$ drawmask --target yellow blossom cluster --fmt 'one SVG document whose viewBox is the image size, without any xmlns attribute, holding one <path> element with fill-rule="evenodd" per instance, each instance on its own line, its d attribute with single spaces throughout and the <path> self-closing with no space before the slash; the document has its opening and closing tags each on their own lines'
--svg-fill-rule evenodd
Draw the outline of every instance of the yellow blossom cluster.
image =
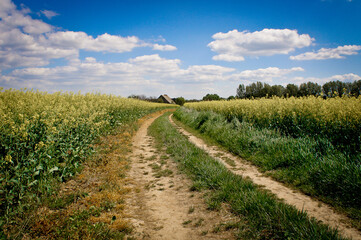
<svg viewBox="0 0 361 240">
<path fill-rule="evenodd" d="M 10 209 L 19 204 L 25 195 L 32 196 L 52 189 L 51 184 L 56 179 L 63 181 L 73 176 L 79 169 L 80 164 L 93 152 L 91 145 L 95 139 L 102 135 L 106 135 L 121 125 L 138 119 L 146 114 L 157 110 L 176 106 L 167 104 L 155 103 L 103 94 L 86 94 L 67 92 L 48 93 L 25 89 L 19 90 L 0 88 L 0 189 L 7 189 L 0 192 L 0 205 L 0 209 Z M 33 195 L 27 193 L 34 193 Z"/>
<path fill-rule="evenodd" d="M 324 99 L 320 97 L 309 96 L 298 98 L 293 97 L 287 98 L 274 97 L 272 98 L 248 99 L 243 99 L 227 101 L 206 101 L 195 103 L 186 103 L 185 107 L 201 111 L 211 111 L 219 113 L 227 117 L 229 120 L 235 117 L 242 121 L 246 121 L 259 127 L 274 128 L 278 129 L 292 136 L 297 137 L 307 135 L 330 137 L 331 141 L 345 143 L 352 142 L 359 147 L 360 142 L 361 120 L 361 97 L 337 97 Z"/>
<path fill-rule="evenodd" d="M 361 123 L 361 98 L 347 97 L 339 97 L 324 99 L 320 97 L 309 96 L 307 97 L 297 98 L 293 97 L 287 98 L 279 98 L 279 97 L 255 99 L 248 99 L 225 101 L 206 101 L 195 103 L 186 103 L 184 106 L 198 110 L 209 110 L 220 113 L 227 116 L 234 116 L 239 118 L 249 120 L 264 119 L 268 120 L 274 116 L 278 116 L 280 118 L 288 117 L 295 118 L 300 115 L 315 119 L 319 122 L 334 122 L 338 121 L 343 122 L 350 122 Z"/>
<path fill-rule="evenodd" d="M 36 129 L 44 131 L 40 134 L 47 135 L 54 135 L 61 134 L 65 131 L 76 128 L 83 124 L 91 127 L 90 131 L 96 133 L 114 123 L 119 125 L 124 121 L 130 120 L 136 116 L 137 118 L 141 115 L 155 109 L 164 108 L 164 104 L 151 103 L 134 99 L 123 98 L 115 96 L 102 94 L 96 94 L 64 93 L 59 92 L 52 94 L 30 90 L 6 90 L 0 89 L 0 128 L 3 133 L 17 140 L 21 139 L 25 141 L 29 138 L 29 134 L 37 134 Z M 42 142 L 45 146 L 48 142 Z"/>
</svg>

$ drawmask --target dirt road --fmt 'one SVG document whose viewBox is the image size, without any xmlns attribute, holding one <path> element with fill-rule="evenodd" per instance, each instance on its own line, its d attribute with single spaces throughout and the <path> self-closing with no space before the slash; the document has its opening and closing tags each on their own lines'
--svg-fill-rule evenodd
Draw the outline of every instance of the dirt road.
<svg viewBox="0 0 361 240">
<path fill-rule="evenodd" d="M 131 168 L 129 172 L 129 187 L 133 190 L 127 200 L 125 211 L 134 227 L 132 238 L 140 239 L 235 239 L 234 234 L 231 230 L 223 230 L 220 226 L 237 220 L 226 210 L 227 207 L 220 211 L 208 211 L 203 197 L 203 193 L 190 191 L 191 182 L 185 175 L 178 171 L 176 164 L 161 150 L 157 150 L 154 146 L 154 141 L 152 137 L 148 136 L 147 130 L 151 123 L 160 115 L 157 115 L 144 121 L 142 125 L 133 139 L 133 151 L 131 155 Z"/>
</svg>

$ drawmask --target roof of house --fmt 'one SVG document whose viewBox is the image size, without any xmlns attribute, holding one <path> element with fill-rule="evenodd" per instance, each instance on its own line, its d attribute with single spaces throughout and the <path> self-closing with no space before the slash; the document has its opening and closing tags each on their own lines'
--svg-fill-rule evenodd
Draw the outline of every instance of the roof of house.
<svg viewBox="0 0 361 240">
<path fill-rule="evenodd" d="M 163 98 L 166 102 L 171 104 L 175 104 L 175 102 L 166 94 L 161 95 L 159 98 Z"/>
</svg>

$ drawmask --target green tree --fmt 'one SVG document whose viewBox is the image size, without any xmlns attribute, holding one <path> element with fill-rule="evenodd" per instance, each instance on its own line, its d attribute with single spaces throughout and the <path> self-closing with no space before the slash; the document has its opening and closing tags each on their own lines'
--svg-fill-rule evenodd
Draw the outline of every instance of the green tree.
<svg viewBox="0 0 361 240">
<path fill-rule="evenodd" d="M 272 88 L 271 90 L 271 94 L 269 95 L 273 96 L 277 96 L 280 97 L 284 95 L 285 89 L 282 85 L 274 85 L 270 88 Z"/>
<path fill-rule="evenodd" d="M 180 97 L 173 99 L 175 103 L 181 106 L 183 106 L 185 102 L 185 99 L 183 97 Z"/>
<path fill-rule="evenodd" d="M 299 88 L 298 95 L 299 96 L 308 96 L 312 95 L 317 96 L 321 94 L 321 86 L 316 83 L 310 82 L 306 82 L 308 83 L 302 83 Z"/>
<path fill-rule="evenodd" d="M 361 95 L 361 80 L 357 80 L 359 81 L 354 81 L 351 85 L 351 93 L 352 95 L 357 97 Z"/>
<path fill-rule="evenodd" d="M 242 99 L 246 97 L 246 89 L 244 85 L 245 84 L 240 84 L 238 88 L 237 87 L 237 92 L 236 97 Z"/>
<path fill-rule="evenodd" d="M 234 96 L 230 96 L 226 99 L 229 100 L 233 100 L 237 98 Z"/>
<path fill-rule="evenodd" d="M 297 94 L 299 90 L 298 86 L 294 84 L 288 84 L 286 87 L 284 94 L 286 98 L 287 96 L 290 97 L 292 96 L 297 97 Z"/>
<path fill-rule="evenodd" d="M 338 80 L 336 81 L 332 81 L 325 83 L 322 87 L 324 94 L 328 96 L 329 97 L 333 97 L 337 96 L 341 97 L 344 94 L 349 94 L 352 87 L 352 85 L 350 84 L 345 83 Z"/>
<path fill-rule="evenodd" d="M 207 94 L 207 95 L 203 97 L 203 101 L 211 101 L 220 100 L 222 99 L 218 96 L 220 95 L 214 94 Z"/>
<path fill-rule="evenodd" d="M 266 83 L 264 83 L 263 86 L 260 91 L 261 92 L 259 96 L 260 97 L 268 97 L 272 96 L 272 89 L 271 85 L 270 85 Z"/>
</svg>

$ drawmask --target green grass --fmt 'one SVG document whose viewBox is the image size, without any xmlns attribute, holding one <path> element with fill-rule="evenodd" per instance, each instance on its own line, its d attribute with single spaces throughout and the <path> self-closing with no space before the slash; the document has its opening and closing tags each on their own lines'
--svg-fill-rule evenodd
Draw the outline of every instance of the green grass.
<svg viewBox="0 0 361 240">
<path fill-rule="evenodd" d="M 158 147 L 167 146 L 167 153 L 178 163 L 180 168 L 191 177 L 195 184 L 193 184 L 194 190 L 199 190 L 206 189 L 211 193 L 208 202 L 210 207 L 215 208 L 223 203 L 229 204 L 231 211 L 245 221 L 247 226 L 240 224 L 239 237 L 247 239 L 342 239 L 335 230 L 314 220 L 309 218 L 305 212 L 301 212 L 292 207 L 281 202 L 271 195 L 260 189 L 250 181 L 243 178 L 230 172 L 220 163 L 208 155 L 207 153 L 193 145 L 172 126 L 167 119 L 168 113 L 159 118 L 150 126 L 149 133 L 156 138 Z"/>
<path fill-rule="evenodd" d="M 211 112 L 200 112 L 182 108 L 175 112 L 173 116 L 187 126 L 197 130 L 201 135 L 207 138 L 211 138 L 224 148 L 252 162 L 273 177 L 280 181 L 291 185 L 301 190 L 307 194 L 317 197 L 335 207 L 349 216 L 352 220 L 354 226 L 361 230 L 361 155 L 356 156 L 351 162 L 349 157 L 343 154 L 333 147 L 331 143 L 326 139 L 320 139 L 316 140 L 309 137 L 297 138 L 287 137 L 274 130 L 256 128 L 246 122 L 239 122 L 236 118 L 230 122 L 222 115 Z"/>
</svg>

